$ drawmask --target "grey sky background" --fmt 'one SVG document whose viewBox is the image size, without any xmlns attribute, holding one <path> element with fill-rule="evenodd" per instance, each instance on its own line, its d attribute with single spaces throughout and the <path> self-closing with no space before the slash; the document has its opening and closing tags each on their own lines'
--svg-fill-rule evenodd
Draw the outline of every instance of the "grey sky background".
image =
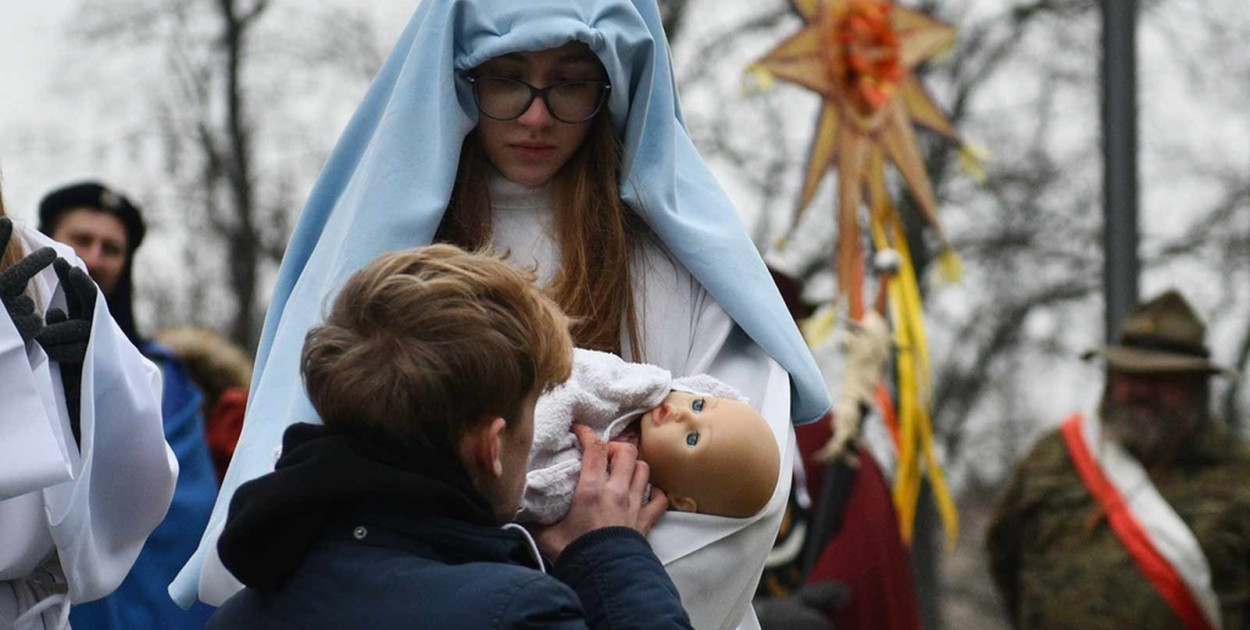
<svg viewBox="0 0 1250 630">
<path fill-rule="evenodd" d="M 0 11 L 0 75 L 3 79 L 3 90 L 0 97 L 0 152 L 0 169 L 4 176 L 4 193 L 12 214 L 25 218 L 50 174 L 42 174 L 23 157 L 23 149 L 38 122 L 49 114 L 48 90 L 51 83 L 50 75 L 57 67 L 69 61 L 63 39 L 65 23 L 73 12 L 74 0 L 5 0 Z"/>
<path fill-rule="evenodd" d="M 150 173 L 135 172 L 134 165 L 111 153 L 106 156 L 100 146 L 124 146 L 141 141 L 125 135 L 126 124 L 139 114 L 141 97 L 128 89 L 151 89 L 136 78 L 133 83 L 111 74 L 102 77 L 94 73 L 112 60 L 102 59 L 103 49 L 82 45 L 73 33 L 81 0 L 0 0 L 0 77 L 4 77 L 0 97 L 0 166 L 8 211 L 15 217 L 32 220 L 37 200 L 53 186 L 90 176 L 109 180 L 119 188 L 143 197 L 139 183 L 152 178 Z M 406 22 L 417 0 L 370 0 L 366 4 L 349 0 L 305 0 L 297 4 L 304 8 L 348 7 L 368 17 L 378 37 L 389 47 Z M 166 73 L 163 58 L 146 54 L 117 62 L 130 64 L 131 68 L 158 76 Z M 332 144 L 350 114 L 350 109 L 318 128 Z M 361 81 L 341 85 L 343 102 L 358 100 L 368 83 Z M 92 94 L 113 94 L 116 102 L 102 102 L 99 97 L 74 94 L 88 86 Z M 99 86 L 100 81 L 112 81 L 115 85 Z"/>
</svg>

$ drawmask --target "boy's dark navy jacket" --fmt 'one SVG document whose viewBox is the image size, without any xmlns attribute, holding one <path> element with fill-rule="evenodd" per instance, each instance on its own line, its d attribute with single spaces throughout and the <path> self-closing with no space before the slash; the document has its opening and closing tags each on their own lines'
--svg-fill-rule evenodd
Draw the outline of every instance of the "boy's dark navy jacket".
<svg viewBox="0 0 1250 630">
<path fill-rule="evenodd" d="M 286 430 L 283 453 L 275 471 L 241 486 L 233 499 L 218 550 L 225 566 L 248 587 L 223 604 L 206 628 L 420 628 L 441 629 L 514 628 L 691 628 L 677 591 L 643 537 L 629 528 L 605 528 L 580 537 L 565 550 L 549 574 L 540 572 L 530 538 L 516 529 L 497 527 L 489 504 L 475 491 L 463 466 L 445 450 L 407 448 L 376 436 L 336 432 L 321 426 L 298 424 Z"/>
</svg>

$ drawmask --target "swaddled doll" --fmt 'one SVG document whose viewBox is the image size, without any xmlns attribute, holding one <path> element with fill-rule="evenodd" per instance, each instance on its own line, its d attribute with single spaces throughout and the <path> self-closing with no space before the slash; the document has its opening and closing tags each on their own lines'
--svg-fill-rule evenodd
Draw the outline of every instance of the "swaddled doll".
<svg viewBox="0 0 1250 630">
<path fill-rule="evenodd" d="M 770 500 L 778 477 L 779 451 L 770 426 L 737 390 L 710 376 L 700 375 L 673 379 L 670 372 L 653 365 L 630 363 L 612 354 L 576 348 L 572 376 L 565 383 L 539 398 L 535 410 L 535 431 L 523 504 L 516 521 L 549 524 L 560 520 L 568 509 L 580 468 L 581 453 L 571 427 L 574 422 L 589 425 L 607 440 L 632 442 L 639 448 L 639 458 L 650 466 L 651 482 L 666 492 L 673 510 L 742 518 L 757 514 Z"/>
</svg>

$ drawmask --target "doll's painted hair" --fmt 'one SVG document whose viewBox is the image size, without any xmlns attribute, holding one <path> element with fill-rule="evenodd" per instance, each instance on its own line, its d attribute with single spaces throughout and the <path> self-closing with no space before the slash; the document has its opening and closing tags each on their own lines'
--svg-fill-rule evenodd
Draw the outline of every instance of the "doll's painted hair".
<svg viewBox="0 0 1250 630">
<path fill-rule="evenodd" d="M 351 277 L 336 298 L 325 323 L 308 331 L 301 358 L 301 370 L 311 403 L 328 427 L 374 430 L 407 443 L 455 449 L 467 428 L 488 417 L 516 418 L 524 399 L 535 391 L 544 391 L 568 379 L 572 368 L 572 348 L 567 318 L 552 300 L 532 286 L 533 277 L 492 256 L 469 252 L 443 244 L 383 254 Z"/>
<path fill-rule="evenodd" d="M 561 248 L 560 267 L 550 290 L 555 300 L 572 319 L 571 331 L 577 346 L 617 354 L 622 352 L 622 325 L 627 334 L 635 360 L 642 360 L 629 263 L 641 238 L 646 238 L 647 229 L 641 218 L 620 198 L 622 147 L 612 128 L 610 114 L 606 107 L 593 119 L 587 138 L 553 178 L 556 236 Z M 490 245 L 492 231 L 488 180 L 491 169 L 476 129 L 467 136 L 462 147 L 457 175 L 449 205 L 435 239 L 475 250 Z"/>
</svg>

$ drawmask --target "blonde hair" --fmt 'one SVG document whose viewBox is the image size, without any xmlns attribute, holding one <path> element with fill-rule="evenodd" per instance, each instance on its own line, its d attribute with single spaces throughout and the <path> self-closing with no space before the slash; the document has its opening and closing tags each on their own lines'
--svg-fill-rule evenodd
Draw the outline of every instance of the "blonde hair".
<svg viewBox="0 0 1250 630">
<path fill-rule="evenodd" d="M 532 286 L 533 277 L 490 255 L 467 252 L 449 245 L 434 245 L 382 255 L 352 276 L 340 292 L 325 323 L 307 332 L 300 366 L 310 400 L 327 427 L 375 429 L 406 443 L 455 449 L 466 429 L 490 417 L 515 418 L 525 398 L 535 391 L 545 391 L 567 379 L 572 370 L 572 347 L 567 318 L 553 302 Z"/>
<path fill-rule="evenodd" d="M 638 214 L 620 198 L 622 147 L 611 126 L 610 112 L 605 108 L 595 118 L 586 139 L 553 178 L 556 238 L 562 251 L 559 269 L 550 291 L 554 299 L 572 319 L 572 334 L 577 346 L 621 355 L 622 325 L 627 334 L 635 360 L 642 360 L 630 267 L 636 244 L 648 231 Z M 467 136 L 462 147 L 456 180 L 446 213 L 436 235 L 436 240 L 478 250 L 490 245 L 492 230 L 488 178 L 491 169 L 476 129 Z"/>
<path fill-rule="evenodd" d="M 226 390 L 232 388 L 249 388 L 252 377 L 252 358 L 240 347 L 221 334 L 209 328 L 194 326 L 181 326 L 158 331 L 154 337 L 157 341 L 169 347 L 186 365 L 193 381 L 204 391 L 206 406 L 211 407 Z"/>
<path fill-rule="evenodd" d="M 17 262 L 23 257 L 23 252 L 19 238 L 15 229 L 7 246 L 0 256 L 0 271 L 4 271 Z M 2 189 L 0 189 L 0 217 L 6 216 L 3 199 Z"/>
</svg>

